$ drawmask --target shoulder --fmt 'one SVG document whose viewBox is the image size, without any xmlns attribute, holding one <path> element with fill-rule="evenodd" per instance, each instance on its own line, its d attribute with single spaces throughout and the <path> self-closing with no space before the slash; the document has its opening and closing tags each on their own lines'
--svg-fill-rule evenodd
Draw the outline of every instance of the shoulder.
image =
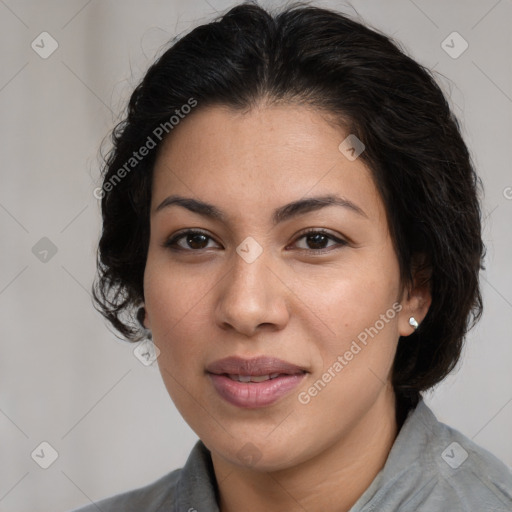
<svg viewBox="0 0 512 512">
<path fill-rule="evenodd" d="M 154 512 L 166 510 L 205 510 L 218 511 L 216 499 L 216 481 L 211 458 L 211 453 L 199 439 L 191 451 L 183 468 L 174 470 L 146 486 L 107 498 L 74 511 L 73 512 L 131 512 Z"/>
<path fill-rule="evenodd" d="M 107 498 L 95 503 L 76 509 L 71 512 L 98 512 L 99 509 L 103 512 L 136 512 L 145 511 L 150 512 L 160 510 L 163 505 L 172 503 L 176 488 L 182 469 L 176 469 L 148 485 L 120 494 Z"/>
<path fill-rule="evenodd" d="M 480 510 L 507 511 L 512 509 L 512 470 L 492 454 L 455 429 L 437 420 L 431 410 L 422 401 L 415 415 L 423 432 L 426 443 L 422 457 L 426 471 L 432 478 L 427 478 L 431 502 L 438 505 L 439 509 L 454 508 L 466 511 Z M 425 510 L 434 510 L 427 507 Z M 418 510 L 424 509 L 420 506 Z"/>
<path fill-rule="evenodd" d="M 377 510 L 384 512 L 437 512 L 441 510 L 451 510 L 459 512 L 485 511 L 504 512 L 512 510 L 512 471 L 493 455 L 456 430 L 439 421 L 422 399 L 415 409 L 411 411 L 399 432 L 383 468 L 372 484 L 354 506 L 350 512 L 373 512 Z"/>
</svg>

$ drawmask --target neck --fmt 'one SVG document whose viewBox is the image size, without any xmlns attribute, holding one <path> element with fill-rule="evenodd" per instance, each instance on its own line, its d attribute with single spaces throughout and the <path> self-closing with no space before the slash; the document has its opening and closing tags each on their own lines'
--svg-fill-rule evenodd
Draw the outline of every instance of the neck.
<svg viewBox="0 0 512 512">
<path fill-rule="evenodd" d="M 315 510 L 332 510 L 338 512 L 346 512 L 351 508 L 368 487 L 384 465 L 398 432 L 395 410 L 395 397 L 391 388 L 386 388 L 374 404 L 352 429 L 336 442 L 311 458 L 296 466 L 272 472 L 264 472 L 241 468 L 212 453 L 212 459 L 219 490 L 221 512 L 233 512 L 246 509 L 249 503 L 251 512 L 276 512 L 282 510 L 294 511 Z M 222 478 L 218 475 L 228 475 Z"/>
</svg>

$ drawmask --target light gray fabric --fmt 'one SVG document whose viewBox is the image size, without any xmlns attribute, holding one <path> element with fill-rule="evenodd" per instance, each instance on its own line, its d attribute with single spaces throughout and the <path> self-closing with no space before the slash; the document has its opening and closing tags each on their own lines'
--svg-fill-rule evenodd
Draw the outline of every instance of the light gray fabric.
<svg viewBox="0 0 512 512">
<path fill-rule="evenodd" d="M 415 410 L 410 412 L 392 448 L 385 465 L 369 487 L 349 512 L 437 512 L 444 511 L 457 512 L 512 512 L 512 471 L 491 454 L 457 431 L 439 422 L 424 402 L 420 401 Z M 216 484 L 209 451 L 199 440 L 191 452 L 185 466 L 166 475 L 148 486 L 89 505 L 74 512 L 218 512 Z"/>
</svg>

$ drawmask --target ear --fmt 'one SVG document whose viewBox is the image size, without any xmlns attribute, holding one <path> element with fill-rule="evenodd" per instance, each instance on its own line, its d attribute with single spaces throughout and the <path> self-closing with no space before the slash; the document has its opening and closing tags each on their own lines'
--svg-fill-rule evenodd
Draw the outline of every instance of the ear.
<svg viewBox="0 0 512 512">
<path fill-rule="evenodd" d="M 144 328 L 148 330 L 150 330 L 150 324 L 146 308 L 145 307 L 144 302 L 139 308 L 137 312 L 137 319 L 140 325 Z"/>
<path fill-rule="evenodd" d="M 399 314 L 398 321 L 398 327 L 400 336 L 408 336 L 415 331 L 414 327 L 409 324 L 409 319 L 413 316 L 419 325 L 426 316 L 432 301 L 431 292 L 431 266 L 424 253 L 413 255 L 412 262 L 412 272 L 413 282 L 404 287 L 400 302 L 402 309 Z"/>
</svg>

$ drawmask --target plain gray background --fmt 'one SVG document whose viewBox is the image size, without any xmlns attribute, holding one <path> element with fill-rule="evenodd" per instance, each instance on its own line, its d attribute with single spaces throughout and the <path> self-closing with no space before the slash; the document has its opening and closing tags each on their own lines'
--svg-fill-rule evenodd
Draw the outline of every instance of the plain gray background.
<svg viewBox="0 0 512 512">
<path fill-rule="evenodd" d="M 133 354 L 134 346 L 116 339 L 92 305 L 89 291 L 95 270 L 95 247 L 100 231 L 99 205 L 92 192 L 98 183 L 98 147 L 119 117 L 134 86 L 166 42 L 236 3 L 223 0 L 122 1 L 80 0 L 56 1 L 0 0 L 0 78 L 1 152 L 0 227 L 3 241 L 0 256 L 0 299 L 2 356 L 0 360 L 0 512 L 64 511 L 114 493 L 144 485 L 184 463 L 196 437 L 177 413 L 162 383 L 156 364 L 145 368 Z M 462 124 L 464 134 L 485 185 L 484 238 L 487 246 L 486 271 L 481 274 L 486 311 L 481 322 L 469 335 L 461 366 L 427 398 L 438 417 L 512 465 L 512 343 L 512 235 L 512 176 L 509 157 L 512 131 L 512 59 L 512 0 L 445 1 L 409 0 L 355 0 L 350 3 L 328 1 L 313 3 L 357 16 L 397 39 L 414 58 L 440 73 L 439 80 Z M 50 444 L 59 456 L 47 470 L 36 463 L 42 441 Z M 39 54 L 52 48 L 50 38 L 41 32 L 48 32 L 59 46 L 47 59 Z M 466 40 L 467 51 L 454 58 Z M 450 56 L 441 43 L 452 47 Z M 30 45 L 39 44 L 38 54 Z"/>
</svg>

